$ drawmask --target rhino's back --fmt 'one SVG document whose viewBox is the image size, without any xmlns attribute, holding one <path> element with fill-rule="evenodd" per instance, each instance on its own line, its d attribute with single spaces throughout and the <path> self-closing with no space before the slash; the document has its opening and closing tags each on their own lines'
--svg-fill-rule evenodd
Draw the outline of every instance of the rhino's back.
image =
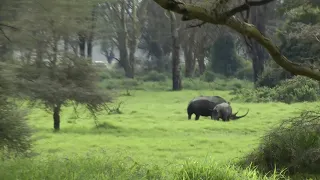
<svg viewBox="0 0 320 180">
<path fill-rule="evenodd" d="M 191 101 L 191 102 L 199 100 L 208 100 L 216 104 L 221 104 L 219 103 L 227 102 L 226 100 L 219 96 L 200 96 L 198 97 L 197 97 L 192 100 Z"/>
</svg>

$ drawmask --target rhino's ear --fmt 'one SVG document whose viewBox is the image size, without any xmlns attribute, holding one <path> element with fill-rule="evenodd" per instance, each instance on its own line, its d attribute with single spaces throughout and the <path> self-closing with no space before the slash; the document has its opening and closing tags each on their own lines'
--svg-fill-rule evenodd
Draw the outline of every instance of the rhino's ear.
<svg viewBox="0 0 320 180">
<path fill-rule="evenodd" d="M 229 104 L 230 106 L 230 102 L 226 102 Z"/>
</svg>

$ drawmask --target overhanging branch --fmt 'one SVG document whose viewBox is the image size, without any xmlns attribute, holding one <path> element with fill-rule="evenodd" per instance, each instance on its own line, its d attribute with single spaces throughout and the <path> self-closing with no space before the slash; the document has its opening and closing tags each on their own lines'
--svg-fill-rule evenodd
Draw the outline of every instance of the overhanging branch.
<svg viewBox="0 0 320 180">
<path fill-rule="evenodd" d="M 290 61 L 284 56 L 280 52 L 279 48 L 272 43 L 270 39 L 266 38 L 254 25 L 241 21 L 237 18 L 232 15 L 229 19 L 225 19 L 226 13 L 218 13 L 219 11 L 215 9 L 208 11 L 203 7 L 198 6 L 193 4 L 180 2 L 176 0 L 153 0 L 158 4 L 165 9 L 181 14 L 184 16 L 186 15 L 191 18 L 196 19 L 213 24 L 220 24 L 225 25 L 233 29 L 239 33 L 248 37 L 254 39 L 266 49 L 276 63 L 286 70 L 296 75 L 300 75 L 309 77 L 316 80 L 320 80 L 320 73 L 319 69 L 314 69 L 313 67 L 296 63 Z M 254 6 L 265 4 L 273 0 L 265 0 L 261 1 L 255 2 Z"/>
</svg>

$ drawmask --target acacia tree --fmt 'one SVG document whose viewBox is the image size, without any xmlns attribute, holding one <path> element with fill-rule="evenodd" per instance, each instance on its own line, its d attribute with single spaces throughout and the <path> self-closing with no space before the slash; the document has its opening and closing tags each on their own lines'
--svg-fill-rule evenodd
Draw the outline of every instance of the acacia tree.
<svg viewBox="0 0 320 180">
<path fill-rule="evenodd" d="M 67 55 L 70 57 L 64 57 L 57 63 L 49 63 L 44 65 L 39 68 L 33 63 L 16 68 L 16 73 L 20 81 L 17 82 L 18 88 L 22 90 L 22 95 L 28 99 L 32 103 L 31 105 L 43 104 L 45 106 L 39 106 L 45 108 L 48 112 L 52 112 L 53 116 L 53 126 L 55 130 L 60 130 L 60 113 L 62 109 L 62 106 L 73 105 L 83 104 L 94 116 L 96 112 L 103 110 L 105 103 L 111 101 L 111 96 L 103 92 L 96 84 L 98 77 L 95 69 L 91 63 L 74 55 Z"/>
<path fill-rule="evenodd" d="M 14 33 L 13 42 L 22 50 L 29 54 L 27 60 L 23 61 L 17 61 L 18 67 L 14 69 L 19 79 L 16 83 L 22 95 L 35 105 L 39 103 L 43 105 L 45 109 L 53 113 L 54 129 L 60 130 L 60 113 L 62 106 L 66 105 L 71 102 L 74 104 L 84 104 L 93 115 L 98 111 L 102 110 L 105 103 L 111 100 L 111 96 L 101 91 L 96 84 L 98 78 L 95 69 L 89 61 L 85 61 L 84 57 L 78 57 L 78 50 L 73 52 L 69 50 L 70 45 L 74 49 L 78 49 L 78 42 L 72 44 L 71 41 L 77 39 L 79 30 L 90 30 L 91 26 L 84 25 L 79 27 L 78 25 L 79 21 L 84 20 L 90 13 L 85 1 L 78 2 L 79 4 L 67 1 L 42 1 L 43 5 L 35 3 L 29 11 L 19 11 L 19 20 L 13 23 L 20 26 L 24 25 L 25 31 Z M 81 10 L 89 14 L 76 14 Z M 73 3 L 73 10 L 69 9 L 71 4 L 68 3 Z M 39 17 L 39 13 L 46 15 Z"/>
<path fill-rule="evenodd" d="M 264 35 L 253 25 L 240 20 L 240 19 L 235 16 L 238 13 L 249 10 L 253 6 L 259 6 L 264 5 L 275 0 L 248 1 L 247 1 L 240 5 L 235 6 L 230 8 L 231 4 L 231 0 L 212 0 L 198 3 L 194 4 L 190 3 L 186 3 L 176 0 L 153 0 L 165 9 L 176 12 L 177 13 L 182 14 L 182 21 L 188 21 L 198 19 L 208 23 L 219 25 L 225 25 L 243 35 L 249 37 L 253 39 L 263 46 L 268 52 L 275 62 L 283 68 L 292 73 L 296 75 L 300 75 L 309 77 L 316 80 L 320 80 L 320 71 L 309 65 L 289 61 L 286 57 L 282 55 L 278 47 L 272 43 L 272 41 Z"/>
</svg>

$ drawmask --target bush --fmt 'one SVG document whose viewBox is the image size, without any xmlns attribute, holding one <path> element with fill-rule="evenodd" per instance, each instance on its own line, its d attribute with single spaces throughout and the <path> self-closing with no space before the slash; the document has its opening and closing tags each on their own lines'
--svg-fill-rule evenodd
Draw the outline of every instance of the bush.
<svg viewBox="0 0 320 180">
<path fill-rule="evenodd" d="M 151 71 L 143 76 L 142 75 L 142 80 L 145 81 L 161 82 L 165 81 L 167 80 L 167 76 L 165 74 L 161 73 L 158 72 L 153 70 L 154 71 Z"/>
<path fill-rule="evenodd" d="M 301 115 L 297 117 L 285 120 L 277 127 L 271 130 L 263 137 L 259 147 L 242 159 L 239 163 L 240 165 L 245 166 L 252 164 L 258 168 L 258 170 L 265 173 L 276 169 L 287 169 L 287 173 L 291 175 L 302 173 L 314 174 L 320 174 L 320 113 L 309 111 L 301 112 Z"/>
<path fill-rule="evenodd" d="M 1 98 L 0 111 L 0 150 L 12 153 L 14 152 L 23 153 L 30 149 L 31 145 L 31 130 L 28 125 L 25 118 L 25 114 L 21 111 L 18 111 L 16 106 L 12 103 L 6 101 L 5 99 Z"/>
<path fill-rule="evenodd" d="M 110 79 L 103 81 L 101 85 L 105 88 L 109 90 L 115 90 L 124 89 L 122 90 L 129 89 L 134 89 L 142 83 L 142 82 L 139 81 L 135 79 Z"/>
<path fill-rule="evenodd" d="M 100 81 L 102 81 L 112 79 L 121 79 L 125 77 L 124 71 L 123 70 L 115 69 L 110 70 L 110 69 L 105 68 L 101 67 L 102 68 L 96 68 L 97 71 L 99 76 Z"/>
<path fill-rule="evenodd" d="M 240 79 L 248 80 L 252 81 L 253 79 L 253 72 L 252 65 L 250 63 L 246 63 L 248 64 L 245 64 L 245 66 L 241 68 L 236 71 L 235 76 Z"/>
<path fill-rule="evenodd" d="M 239 100 L 245 102 L 268 102 L 275 101 L 274 96 L 275 98 L 276 93 L 277 92 L 273 89 L 265 87 L 260 87 L 262 88 L 252 89 L 235 89 L 229 94 L 236 95 L 230 100 Z"/>
<path fill-rule="evenodd" d="M 89 180 L 93 179 L 102 180 L 128 180 L 167 179 L 157 166 L 148 166 L 142 165 L 134 161 L 127 157 L 123 158 L 117 157 L 110 157 L 105 154 L 98 154 L 83 156 L 74 155 L 70 157 L 52 156 L 52 157 L 37 159 L 39 158 L 18 158 L 1 162 L 0 171 L 0 177 L 7 180 L 24 179 L 40 179 L 53 180 L 62 179 L 66 180 L 70 179 L 75 180 L 80 180 L 84 179 Z"/>
<path fill-rule="evenodd" d="M 256 83 L 258 87 L 260 87 L 264 86 L 272 88 L 276 86 L 282 81 L 292 77 L 291 74 L 282 68 L 278 67 L 266 67 L 264 71 L 260 77 L 258 79 Z"/>
<path fill-rule="evenodd" d="M 31 145 L 31 139 L 30 141 L 31 134 L 31 130 L 27 124 L 24 113 L 18 110 L 17 106 L 11 101 L 8 100 L 10 99 L 18 98 L 18 94 L 15 82 L 17 82 L 16 75 L 12 70 L 13 64 L 0 63 L 0 124 L 0 151 L 13 153 L 17 152 L 19 153 L 24 152 L 30 149 Z"/>
<path fill-rule="evenodd" d="M 231 165 L 220 164 L 216 162 L 208 161 L 210 162 L 203 163 L 193 162 L 189 162 L 184 165 L 183 168 L 175 173 L 175 180 L 200 180 L 198 179 L 208 180 L 259 180 L 278 179 L 283 178 L 283 175 L 275 173 L 271 175 L 268 175 L 271 177 L 263 176 L 257 171 L 253 168 L 249 167 L 243 170 L 235 166 Z"/>
<path fill-rule="evenodd" d="M 204 74 L 200 76 L 200 80 L 207 82 L 212 82 L 217 78 L 217 74 L 216 74 L 213 72 L 208 70 L 204 72 Z"/>
<path fill-rule="evenodd" d="M 319 83 L 309 78 L 301 76 L 297 76 L 292 79 L 285 80 L 280 82 L 281 83 L 272 88 L 265 87 L 261 87 L 256 89 L 240 89 L 234 90 L 231 94 L 235 95 L 234 100 L 241 100 L 247 102 L 264 102 L 277 101 L 279 102 L 290 103 L 308 101 L 310 102 L 318 100 L 320 89 Z"/>
<path fill-rule="evenodd" d="M 239 61 L 240 65 L 236 72 L 235 72 L 234 76 L 240 79 L 252 81 L 253 79 L 253 71 L 252 64 L 251 60 L 244 59 L 242 56 L 237 56 L 237 58 Z"/>
<path fill-rule="evenodd" d="M 283 81 L 279 85 L 275 87 L 276 93 L 277 91 L 275 98 L 277 101 L 288 103 L 297 102 L 310 101 L 308 102 L 317 101 L 320 89 L 319 84 L 318 82 L 307 77 L 301 76 L 297 76 L 292 79 L 290 79 Z"/>
</svg>

